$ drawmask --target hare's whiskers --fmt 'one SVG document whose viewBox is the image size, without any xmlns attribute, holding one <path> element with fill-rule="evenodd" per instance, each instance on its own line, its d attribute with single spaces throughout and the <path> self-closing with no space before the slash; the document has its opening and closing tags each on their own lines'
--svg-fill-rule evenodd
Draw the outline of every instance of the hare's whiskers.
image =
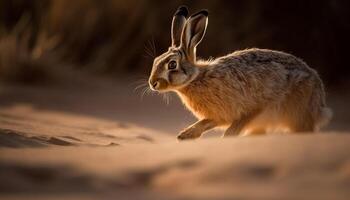
<svg viewBox="0 0 350 200">
<path fill-rule="evenodd" d="M 171 96 L 170 95 L 169 93 L 162 93 L 163 100 L 164 100 L 167 105 L 169 105 Z"/>
<path fill-rule="evenodd" d="M 156 49 L 155 40 L 153 36 L 152 37 L 152 45 L 154 57 L 156 57 L 157 54 Z"/>
</svg>

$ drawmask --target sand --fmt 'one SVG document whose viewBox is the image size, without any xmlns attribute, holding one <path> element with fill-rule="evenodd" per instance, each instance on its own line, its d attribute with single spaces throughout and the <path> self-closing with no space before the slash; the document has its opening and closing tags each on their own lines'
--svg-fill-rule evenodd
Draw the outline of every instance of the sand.
<svg viewBox="0 0 350 200">
<path fill-rule="evenodd" d="M 89 83 L 77 86 L 46 86 L 1 85 L 0 93 L 0 199 L 240 199 L 334 199 L 345 200 L 350 199 L 350 134 L 345 134 L 349 128 L 346 112 L 340 112 L 340 116 L 325 131 L 314 134 L 298 134 L 221 138 L 218 131 L 195 141 L 178 142 L 175 138 L 179 130 L 195 120 L 174 97 L 168 106 L 157 96 L 145 96 L 142 101 L 139 94 L 133 90 L 135 85 L 106 82 L 98 85 Z M 338 110 L 348 109 L 339 105 L 344 99 L 330 100 Z"/>
</svg>

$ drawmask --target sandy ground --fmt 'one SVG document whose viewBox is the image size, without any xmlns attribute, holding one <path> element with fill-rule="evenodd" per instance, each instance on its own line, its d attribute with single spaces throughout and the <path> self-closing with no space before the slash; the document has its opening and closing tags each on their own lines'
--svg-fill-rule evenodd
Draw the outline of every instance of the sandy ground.
<svg viewBox="0 0 350 200">
<path fill-rule="evenodd" d="M 134 91 L 134 80 L 124 80 L 119 82 L 92 82 L 81 84 L 70 83 L 43 87 L 4 85 L 0 86 L 0 199 L 333 199 L 350 199 L 350 134 L 344 134 L 349 130 L 347 101 L 350 99 L 347 93 L 331 94 L 330 104 L 335 110 L 335 118 L 330 126 L 322 133 L 298 135 L 274 135 L 254 137 L 236 137 L 221 139 L 218 131 L 211 137 L 205 137 L 195 141 L 177 142 L 175 136 L 179 130 L 195 120 L 183 107 L 176 97 L 168 105 L 158 96 L 145 96 L 141 101 L 140 92 Z"/>
</svg>

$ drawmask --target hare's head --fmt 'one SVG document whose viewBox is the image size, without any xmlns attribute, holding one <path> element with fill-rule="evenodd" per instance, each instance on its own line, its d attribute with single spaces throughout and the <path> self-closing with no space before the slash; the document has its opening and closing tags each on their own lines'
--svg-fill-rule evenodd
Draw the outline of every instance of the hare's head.
<svg viewBox="0 0 350 200">
<path fill-rule="evenodd" d="M 175 90 L 185 86 L 193 80 L 198 74 L 199 70 L 196 64 L 196 47 L 201 41 L 205 33 L 208 21 L 208 11 L 203 10 L 194 14 L 187 19 L 188 11 L 185 6 L 181 6 L 176 12 L 173 17 L 171 31 L 172 44 L 166 52 L 154 59 L 153 66 L 149 80 L 150 89 L 162 92 L 163 91 Z"/>
</svg>

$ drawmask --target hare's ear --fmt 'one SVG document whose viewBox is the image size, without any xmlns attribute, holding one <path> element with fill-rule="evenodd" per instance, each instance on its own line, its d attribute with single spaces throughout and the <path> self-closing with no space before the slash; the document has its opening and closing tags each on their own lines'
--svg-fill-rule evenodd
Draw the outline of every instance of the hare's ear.
<svg viewBox="0 0 350 200">
<path fill-rule="evenodd" d="M 188 14 L 188 10 L 186 6 L 180 6 L 175 13 L 172 20 L 171 33 L 172 42 L 172 46 L 175 47 L 180 45 L 181 36 L 183 28 L 186 22 L 186 18 Z"/>
<path fill-rule="evenodd" d="M 187 21 L 183 30 L 181 38 L 181 46 L 185 51 L 187 55 L 190 60 L 195 61 L 196 59 L 196 47 L 201 41 L 205 34 L 207 25 L 208 23 L 208 11 L 206 10 L 202 10 L 191 16 Z"/>
</svg>

